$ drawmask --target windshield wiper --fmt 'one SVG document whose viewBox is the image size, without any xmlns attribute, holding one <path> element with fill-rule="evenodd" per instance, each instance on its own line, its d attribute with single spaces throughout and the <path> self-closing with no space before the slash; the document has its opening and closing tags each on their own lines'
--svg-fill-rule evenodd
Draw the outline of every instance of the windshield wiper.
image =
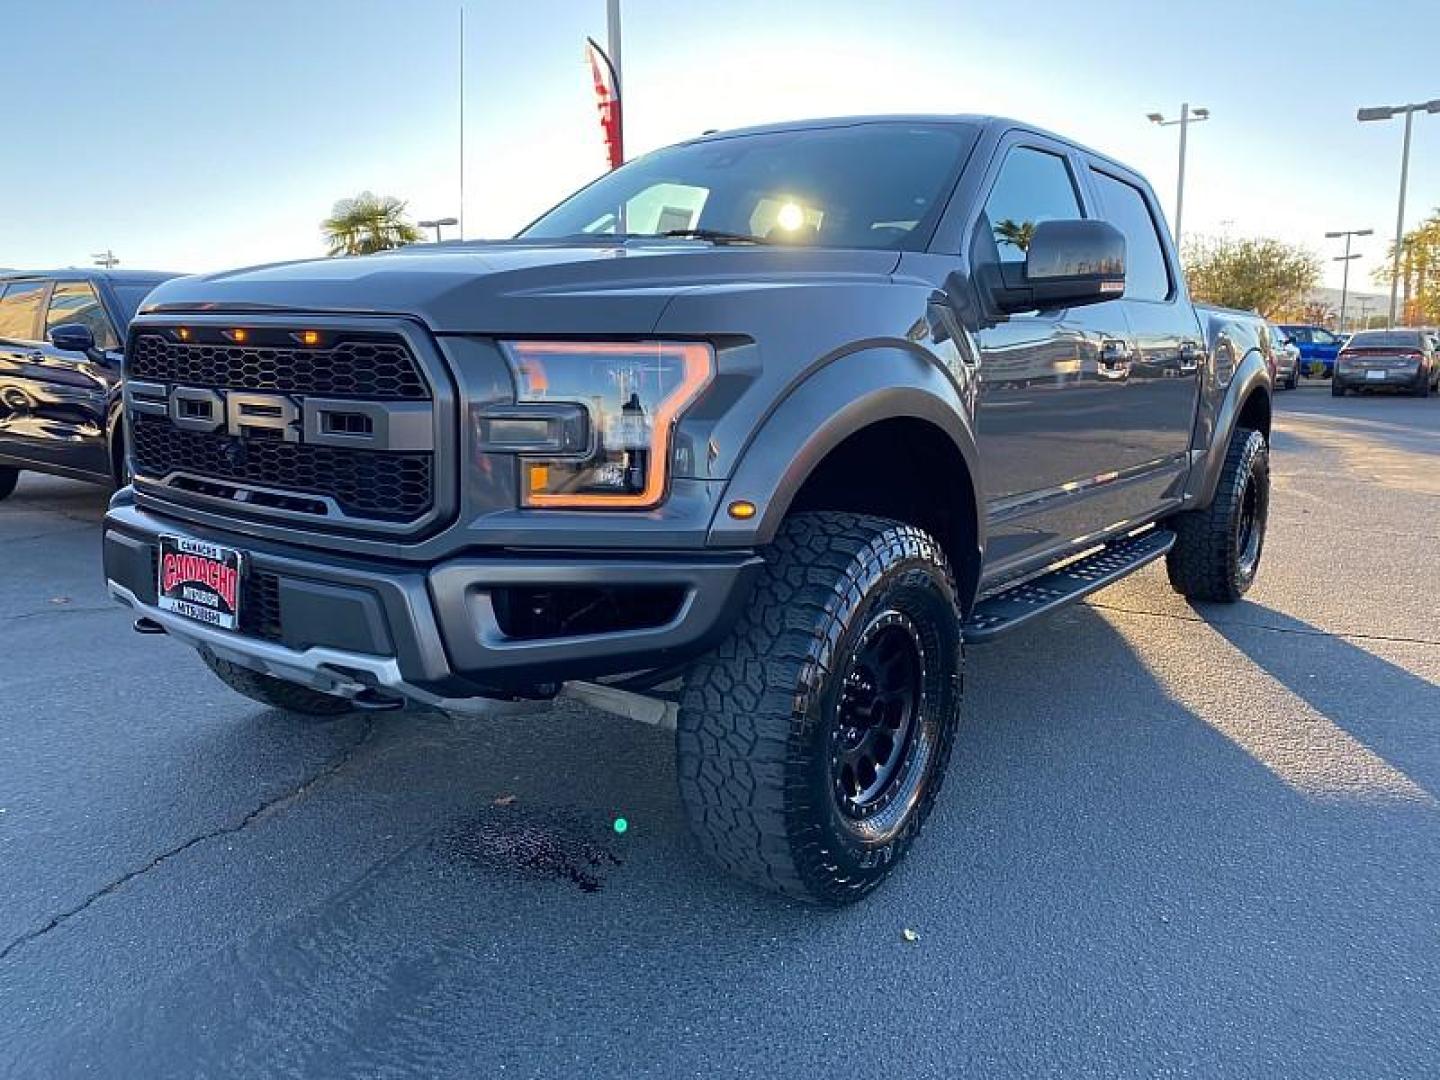
<svg viewBox="0 0 1440 1080">
<path fill-rule="evenodd" d="M 720 243 L 742 243 L 769 244 L 773 242 L 765 238 L 749 234 L 702 228 L 668 230 L 657 235 L 666 238 L 691 238 Z"/>
</svg>

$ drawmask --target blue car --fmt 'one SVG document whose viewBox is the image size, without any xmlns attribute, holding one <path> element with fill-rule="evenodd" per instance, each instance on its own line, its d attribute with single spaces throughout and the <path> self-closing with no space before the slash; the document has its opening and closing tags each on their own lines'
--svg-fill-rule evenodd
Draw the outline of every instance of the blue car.
<svg viewBox="0 0 1440 1080">
<path fill-rule="evenodd" d="M 1329 378 L 1333 376 L 1336 359 L 1343 342 L 1342 338 L 1319 326 L 1281 324 L 1280 329 L 1293 341 L 1300 351 L 1301 372 L 1312 377 Z"/>
</svg>

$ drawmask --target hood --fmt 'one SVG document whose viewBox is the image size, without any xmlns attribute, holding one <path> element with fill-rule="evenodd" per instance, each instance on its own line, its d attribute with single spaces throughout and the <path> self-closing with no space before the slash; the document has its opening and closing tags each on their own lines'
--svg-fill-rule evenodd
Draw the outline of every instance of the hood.
<svg viewBox="0 0 1440 1080">
<path fill-rule="evenodd" d="M 146 298 L 143 312 L 278 312 L 383 314 L 416 317 L 438 333 L 649 333 L 672 298 L 682 292 L 786 288 L 859 279 L 886 279 L 899 262 L 899 252 L 729 245 L 680 240 L 633 240 L 617 244 L 571 244 L 523 242 L 421 246 L 368 256 L 308 260 L 177 279 L 162 284 Z"/>
</svg>

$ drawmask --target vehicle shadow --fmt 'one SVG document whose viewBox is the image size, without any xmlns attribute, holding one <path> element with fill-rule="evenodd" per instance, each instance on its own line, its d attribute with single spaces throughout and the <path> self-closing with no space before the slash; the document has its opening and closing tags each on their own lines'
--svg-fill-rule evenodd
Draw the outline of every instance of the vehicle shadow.
<svg viewBox="0 0 1440 1080">
<path fill-rule="evenodd" d="M 972 654 L 966 712 L 944 795 L 911 860 L 868 902 L 839 912 L 812 909 L 735 884 L 702 860 L 683 823 L 667 734 L 573 710 L 482 725 L 403 717 L 376 717 L 376 737 L 335 780 L 244 841 L 277 847 L 304 861 L 305 900 L 280 917 L 239 910 L 218 939 L 150 970 L 86 1037 L 67 1045 L 67 1066 L 173 1063 L 177 1076 L 229 1071 L 351 1075 L 418 1059 L 429 1073 L 563 1075 L 540 1062 L 566 1062 L 572 1074 L 691 1075 L 720 1050 L 737 1069 L 814 1075 L 878 1055 L 901 1054 L 908 1074 L 1079 1072 L 1099 1039 L 1107 1072 L 1144 1072 L 1157 1045 L 1177 1069 L 1216 1073 L 1363 1072 L 1378 1056 L 1405 1072 L 1420 999 L 1373 1005 L 1399 969 L 1431 986 L 1438 959 L 1414 945 L 1426 933 L 1425 908 L 1395 882 L 1418 879 L 1437 857 L 1434 829 L 1409 828 L 1426 809 L 1410 804 L 1309 798 L 1181 699 L 1109 617 L 1084 605 Z M 1357 664 L 1373 686 L 1355 702 L 1333 687 L 1305 686 L 1306 700 L 1406 762 L 1410 775 L 1433 779 L 1433 767 L 1365 712 L 1391 700 L 1396 730 L 1434 704 L 1434 688 L 1347 644 L 1316 640 L 1324 665 Z M 495 853 L 524 852 L 538 830 L 577 838 L 599 886 L 498 864 Z M 1216 626 L 1283 681 L 1308 683 L 1296 634 Z M 1240 710 L 1225 670 L 1200 671 L 1218 710 Z M 458 856 L 452 837 L 480 820 L 490 832 L 480 858 Z M 871 1024 L 864 1001 L 906 1003 Z M 245 863 L 282 878 L 288 868 L 251 857 Z M 622 812 L 632 825 L 623 838 L 607 827 Z M 1275 1015 L 1305 1016 L 1305 1024 L 1274 1025 Z M 399 835 L 402 841 L 381 851 L 372 838 Z M 323 835 L 327 858 L 304 854 Z M 171 915 L 152 913 L 157 933 Z"/>
<path fill-rule="evenodd" d="M 1436 751 L 1437 729 L 1426 718 L 1440 717 L 1440 685 L 1365 648 L 1363 635 L 1349 640 L 1262 604 L 1245 601 L 1235 605 L 1194 604 L 1195 612 L 1246 657 L 1326 720 L 1336 725 L 1419 785 L 1431 799 L 1440 800 L 1440 755 Z M 1380 637 L 1372 639 L 1375 647 L 1436 651 L 1440 643 L 1415 639 Z"/>
</svg>

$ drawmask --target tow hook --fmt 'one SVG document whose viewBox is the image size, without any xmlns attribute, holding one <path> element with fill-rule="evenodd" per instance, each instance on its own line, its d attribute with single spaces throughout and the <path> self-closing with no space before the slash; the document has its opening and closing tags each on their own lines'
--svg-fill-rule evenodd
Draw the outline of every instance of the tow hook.
<svg viewBox="0 0 1440 1080">
<path fill-rule="evenodd" d="M 142 616 L 134 620 L 132 627 L 134 631 L 143 635 L 164 635 L 167 631 L 163 626 L 149 617 Z"/>
</svg>

